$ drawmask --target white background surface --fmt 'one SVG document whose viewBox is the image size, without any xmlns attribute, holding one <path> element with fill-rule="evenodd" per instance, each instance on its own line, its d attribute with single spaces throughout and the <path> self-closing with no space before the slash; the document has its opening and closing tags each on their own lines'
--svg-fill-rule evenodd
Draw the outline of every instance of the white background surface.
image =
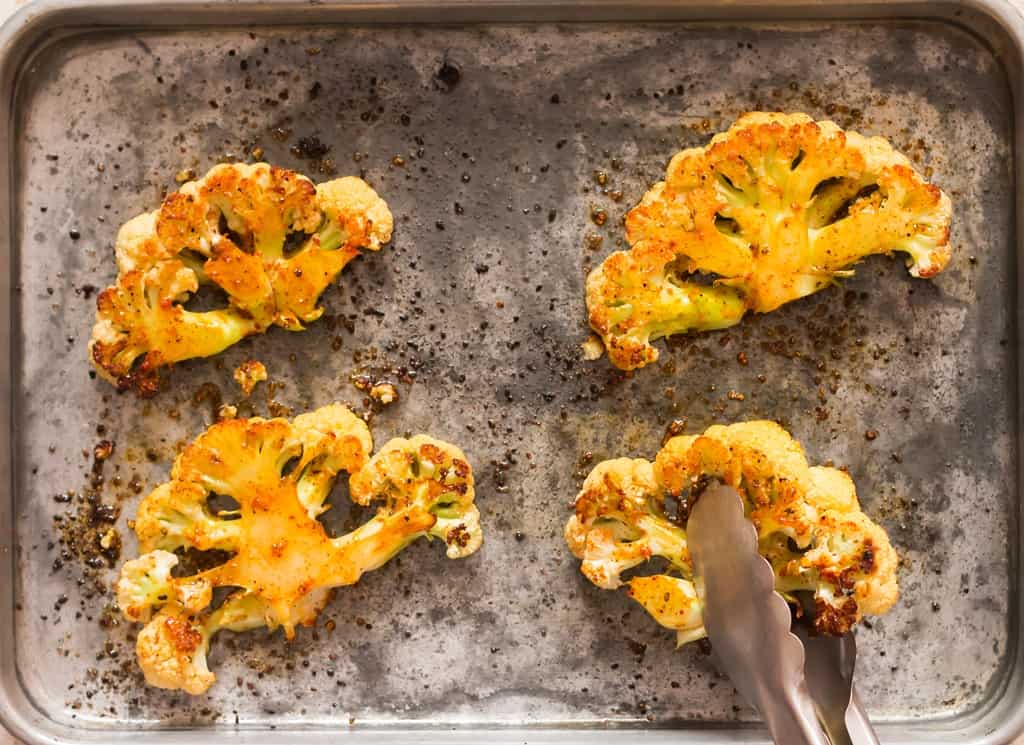
<svg viewBox="0 0 1024 745">
<path fill-rule="evenodd" d="M 16 10 L 22 6 L 27 4 L 29 0 L 0 0 L 0 23 L 4 20 Z M 19 741 L 16 740 L 0 726 L 0 745 L 20 745 Z M 1024 745 L 1024 735 L 1015 741 L 1012 745 Z"/>
</svg>

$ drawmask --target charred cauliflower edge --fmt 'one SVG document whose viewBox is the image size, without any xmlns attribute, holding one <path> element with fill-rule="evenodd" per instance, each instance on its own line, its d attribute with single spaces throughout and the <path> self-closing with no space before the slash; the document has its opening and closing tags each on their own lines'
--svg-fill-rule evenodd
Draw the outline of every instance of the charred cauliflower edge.
<svg viewBox="0 0 1024 745">
<path fill-rule="evenodd" d="M 89 346 L 90 359 L 100 375 L 123 390 L 133 388 L 146 396 L 156 390 L 159 369 L 186 359 L 215 355 L 244 338 L 276 325 L 289 330 L 300 330 L 323 313 L 318 297 L 362 248 L 375 251 L 390 240 L 394 220 L 385 202 L 360 178 L 344 177 L 317 185 L 298 173 L 261 163 L 253 164 L 221 164 L 167 196 L 160 208 L 124 223 L 116 239 L 117 280 L 98 296 L 96 320 Z M 205 311 L 191 311 L 185 306 L 202 285 L 219 287 L 227 296 L 227 307 Z"/>
<path fill-rule="evenodd" d="M 134 525 L 142 556 L 124 563 L 117 586 L 118 605 L 127 619 L 146 624 L 137 637 L 137 658 L 149 685 L 201 695 L 216 681 L 205 659 L 211 638 L 220 630 L 243 631 L 259 627 L 282 628 L 290 640 L 297 625 L 311 625 L 335 588 L 356 583 L 364 572 L 375 570 L 420 536 L 441 538 L 451 559 L 466 557 L 481 547 L 482 535 L 471 467 L 459 447 L 422 435 L 391 440 L 371 458 L 372 438 L 364 422 L 339 403 L 288 419 L 235 419 L 212 425 L 176 458 L 170 479 L 141 500 Z M 339 470 L 349 473 L 350 498 L 359 505 L 381 504 L 375 516 L 351 533 L 331 539 L 318 520 Z M 188 576 L 173 576 L 181 548 L 228 551 L 230 558 L 216 567 Z M 214 513 L 207 500 L 213 495 L 231 496 L 238 508 Z M 217 608 L 210 608 L 215 587 L 235 588 Z"/>
<path fill-rule="evenodd" d="M 776 577 L 776 589 L 792 602 L 796 591 L 814 592 L 816 629 L 829 634 L 843 634 L 864 615 L 882 615 L 898 600 L 897 571 L 898 559 L 884 531 L 861 511 L 851 477 L 839 469 L 808 465 L 800 444 L 775 422 L 753 421 L 726 426 L 714 425 L 700 435 L 675 436 L 666 443 L 654 460 L 621 458 L 598 463 L 585 480 L 565 529 L 565 538 L 573 554 L 582 561 L 581 571 L 594 585 L 607 590 L 627 585 L 629 594 L 661 625 L 676 631 L 679 645 L 705 637 L 701 603 L 694 588 L 683 513 L 674 516 L 665 510 L 668 497 L 683 505 L 697 498 L 707 479 L 717 479 L 737 489 L 757 530 L 760 553 L 770 562 Z M 622 573 L 658 556 L 667 562 L 667 573 L 623 579 Z"/>
<path fill-rule="evenodd" d="M 678 333 L 714 330 L 736 325 L 748 311 L 766 313 L 851 275 L 850 267 L 868 255 L 904 251 L 911 275 L 928 278 L 943 270 L 950 260 L 951 201 L 939 188 L 924 181 L 911 164 L 884 139 L 844 131 L 831 121 L 816 122 L 808 115 L 754 112 L 741 116 L 727 132 L 716 134 L 706 147 L 683 150 L 671 159 L 665 180 L 654 185 L 625 219 L 630 250 L 612 252 L 586 279 L 586 299 L 590 326 L 600 337 L 612 363 L 622 369 L 635 369 L 654 362 L 659 354 L 650 342 Z M 600 353 L 586 347 L 588 359 Z"/>
</svg>

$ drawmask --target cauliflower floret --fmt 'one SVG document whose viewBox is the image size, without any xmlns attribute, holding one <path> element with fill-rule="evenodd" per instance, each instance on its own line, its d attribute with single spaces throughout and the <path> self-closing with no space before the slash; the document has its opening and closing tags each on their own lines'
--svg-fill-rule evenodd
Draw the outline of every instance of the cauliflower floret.
<svg viewBox="0 0 1024 745">
<path fill-rule="evenodd" d="M 410 439 L 396 438 L 389 441 L 366 466 L 350 479 L 350 494 L 354 502 L 368 506 L 375 498 L 386 501 L 376 517 L 388 516 L 391 521 L 397 515 L 411 511 L 430 522 L 425 531 L 426 535 L 440 538 L 446 542 L 448 558 L 462 558 L 475 552 L 483 542 L 478 510 L 474 503 L 474 482 L 471 468 L 463 452 L 455 446 L 423 435 L 418 435 Z"/>
<path fill-rule="evenodd" d="M 260 163 L 219 165 L 198 181 L 189 182 L 167 197 L 159 209 L 128 221 L 120 230 L 116 245 L 118 276 L 116 284 L 100 293 L 89 356 L 101 375 L 122 389 L 133 388 L 144 394 L 154 393 L 158 369 L 190 358 L 214 355 L 248 335 L 263 332 L 273 324 L 296 331 L 322 314 L 318 298 L 362 247 L 377 251 L 391 236 L 392 219 L 385 202 L 361 180 L 349 177 L 317 186 L 297 173 Z M 205 285 L 214 285 L 227 294 L 227 307 L 195 313 L 182 307 Z M 289 236 L 299 236 L 298 250 L 290 251 Z"/>
<path fill-rule="evenodd" d="M 321 294 L 349 261 L 359 254 L 361 248 L 376 251 L 391 238 L 393 219 L 386 203 L 363 180 L 353 177 L 343 177 L 317 186 L 315 200 L 322 219 L 311 239 L 290 257 L 277 261 L 270 270 L 275 293 L 276 310 L 275 324 L 291 330 L 301 330 L 304 323 L 314 321 L 322 315 L 323 309 L 317 306 Z"/>
<path fill-rule="evenodd" d="M 851 275 L 849 267 L 869 254 L 907 252 L 910 272 L 914 277 L 932 277 L 950 261 L 951 200 L 938 188 L 925 182 L 906 159 L 883 139 L 844 131 L 829 121 L 815 122 L 805 114 L 755 113 L 743 115 L 728 131 L 715 136 L 707 147 L 684 150 L 671 159 L 665 181 L 655 184 L 626 218 L 627 237 L 632 249 L 611 254 L 587 279 L 587 302 L 590 326 L 601 336 L 613 364 L 626 370 L 645 366 L 659 357 L 650 341 L 677 333 L 718 329 L 737 324 L 747 311 L 764 313 L 833 284 L 837 278 Z"/>
<path fill-rule="evenodd" d="M 599 463 L 589 474 L 575 503 L 575 513 L 567 524 L 565 532 L 567 542 L 577 557 L 583 559 L 581 570 L 594 584 L 605 589 L 616 589 L 622 585 L 621 573 L 658 555 L 680 567 L 688 566 L 689 558 L 684 531 L 672 523 L 664 511 L 664 502 L 659 496 L 659 486 L 651 463 L 645 460 L 620 458 Z"/>
<path fill-rule="evenodd" d="M 781 533 L 802 548 L 808 546 L 814 534 L 817 511 L 806 497 L 813 487 L 804 453 L 799 443 L 776 423 L 752 420 L 728 426 L 713 425 L 700 437 L 678 437 L 670 439 L 657 455 L 654 467 L 660 483 L 673 495 L 687 493 L 702 479 L 715 478 L 738 488 L 743 483 L 744 494 L 749 503 L 751 516 L 762 538 Z"/>
<path fill-rule="evenodd" d="M 324 453 L 320 458 L 303 458 L 296 486 L 297 497 L 311 518 L 315 518 L 327 509 L 324 504 L 332 488 L 336 474 L 341 470 L 354 475 L 363 467 L 373 448 L 371 435 L 363 420 L 341 404 L 333 404 L 298 416 L 293 421 L 293 426 L 300 435 L 303 453 Z M 337 433 L 347 433 L 342 438 Z"/>
<path fill-rule="evenodd" d="M 642 605 L 659 625 L 677 631 L 677 644 L 680 645 L 704 638 L 707 634 L 703 624 L 702 606 L 693 583 L 686 579 L 665 575 L 654 575 L 642 577 L 634 577 L 629 582 L 628 595 Z"/>
<path fill-rule="evenodd" d="M 200 615 L 201 608 L 195 609 L 173 603 L 166 604 L 139 633 L 136 644 L 136 656 L 148 684 L 164 689 L 181 690 L 192 695 L 202 694 L 215 682 L 216 676 L 209 670 L 206 657 L 212 637 L 221 630 L 242 632 L 266 625 L 265 607 L 261 599 L 253 593 L 241 591 L 230 594 L 218 609 L 207 615 Z M 207 594 L 203 607 L 211 600 Z"/>
<path fill-rule="evenodd" d="M 193 547 L 201 551 L 212 550 L 236 551 L 238 547 L 239 531 L 236 521 L 222 519 L 233 515 L 226 513 L 213 514 L 208 505 L 209 492 L 201 485 L 185 481 L 173 480 L 157 487 L 140 503 L 135 520 L 135 531 L 142 551 L 148 552 L 156 550 L 173 551 L 185 547 Z"/>
<path fill-rule="evenodd" d="M 171 605 L 160 611 L 139 633 L 136 644 L 136 654 L 147 683 L 153 686 L 166 689 L 179 689 L 196 696 L 206 691 L 215 680 L 215 675 L 208 669 L 206 657 L 209 641 L 209 637 L 205 629 L 186 613 Z"/>
<path fill-rule="evenodd" d="M 89 346 L 91 358 L 102 374 L 123 389 L 133 388 L 143 395 L 152 395 L 157 389 L 156 368 L 192 357 L 217 354 L 253 332 L 257 322 L 232 308 L 202 312 L 187 311 L 179 304 L 199 287 L 195 272 L 176 260 L 168 260 L 144 270 L 136 270 L 120 276 L 117 285 L 102 290 L 97 299 L 97 319 Z"/>
<path fill-rule="evenodd" d="M 466 557 L 480 546 L 481 534 L 474 498 L 472 470 L 457 447 L 420 435 L 408 440 L 392 440 L 371 460 L 372 440 L 364 421 L 336 403 L 293 419 L 229 420 L 213 425 L 182 452 L 174 463 L 171 481 L 156 488 L 140 505 L 135 527 L 145 555 L 124 565 L 118 588 L 122 609 L 131 620 L 145 620 L 153 608 L 161 609 L 139 636 L 138 657 L 150 684 L 199 694 L 215 681 L 204 660 L 210 638 L 222 628 L 240 631 L 259 626 L 281 627 L 290 639 L 296 626 L 311 624 L 337 587 L 352 584 L 364 573 L 379 567 L 419 536 L 439 536 L 447 542 L 449 558 Z M 384 503 L 375 517 L 348 535 L 330 539 L 316 516 L 322 513 L 335 478 L 342 469 L 350 474 L 350 493 L 357 504 Z M 164 549 L 220 549 L 231 554 L 224 563 L 192 576 L 173 578 L 169 572 L 178 560 Z M 213 494 L 231 497 L 238 503 L 238 509 L 214 515 L 207 503 Z M 239 587 L 216 611 L 207 611 L 215 587 Z"/>
<path fill-rule="evenodd" d="M 118 233 L 115 244 L 115 253 L 119 275 L 125 275 L 131 272 L 151 267 L 157 262 L 174 258 L 178 251 L 169 250 L 156 236 L 157 211 L 139 215 L 123 224 Z"/>
<path fill-rule="evenodd" d="M 323 250 L 334 250 L 340 246 L 356 244 L 375 251 L 390 240 L 393 228 L 393 218 L 384 201 L 363 180 L 353 177 L 345 177 L 321 184 L 317 188 L 318 205 L 325 215 L 325 220 L 318 232 Z"/>
<path fill-rule="evenodd" d="M 800 591 L 814 592 L 816 608 L 815 625 L 823 633 L 842 634 L 863 616 L 887 613 L 898 597 L 896 574 L 898 560 L 884 531 L 861 512 L 851 478 L 837 469 L 808 466 L 801 446 L 774 422 L 754 421 L 726 426 L 714 425 L 700 435 L 677 436 L 667 441 L 653 463 L 640 459 L 619 459 L 601 462 L 589 474 L 575 503 L 575 513 L 566 524 L 566 540 L 573 553 L 582 560 L 581 572 L 599 587 L 612 590 L 624 584 L 621 573 L 656 556 L 666 560 L 669 573 L 629 579 L 629 593 L 662 625 L 677 631 L 679 644 L 704 637 L 701 603 L 694 589 L 685 529 L 689 507 L 712 478 L 738 489 L 758 533 L 759 550 L 773 566 L 777 590 L 788 595 Z M 678 505 L 675 515 L 665 512 L 668 497 Z"/>
<path fill-rule="evenodd" d="M 172 553 L 160 550 L 149 552 L 137 559 L 126 562 L 123 567 L 116 588 L 118 605 L 126 617 L 134 621 L 144 622 L 149 621 L 153 606 L 162 605 L 174 596 L 174 587 L 171 581 L 171 571 L 178 563 L 178 558 Z"/>
</svg>

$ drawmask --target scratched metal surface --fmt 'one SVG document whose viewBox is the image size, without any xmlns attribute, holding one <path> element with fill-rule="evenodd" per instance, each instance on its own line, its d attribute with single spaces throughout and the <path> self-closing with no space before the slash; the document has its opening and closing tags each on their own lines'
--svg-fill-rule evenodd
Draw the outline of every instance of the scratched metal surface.
<svg viewBox="0 0 1024 745">
<path fill-rule="evenodd" d="M 679 725 L 750 720 L 753 715 L 694 645 L 675 652 L 672 638 L 623 595 L 599 590 L 582 579 L 560 535 L 579 481 L 581 454 L 654 456 L 667 422 L 685 416 L 689 430 L 755 417 L 781 418 L 815 461 L 848 465 L 867 511 L 884 524 L 902 557 L 900 605 L 860 633 L 859 688 L 874 718 L 919 721 L 964 714 L 986 701 L 1012 643 L 1008 604 L 1018 579 L 1008 563 L 1017 506 L 1014 401 L 1011 101 L 1003 70 L 982 42 L 950 25 L 867 23 L 726 27 L 662 25 L 295 29 L 77 36 L 47 47 L 24 77 L 18 111 L 18 399 L 17 650 L 23 684 L 48 717 L 90 728 L 178 725 L 551 724 Z M 85 487 L 99 423 L 117 447 L 105 470 L 104 502 L 118 505 L 126 555 L 135 549 L 126 524 L 140 498 L 124 486 L 135 475 L 149 489 L 166 477 L 176 442 L 192 437 L 211 421 L 210 405 L 190 403 L 204 382 L 218 386 L 227 402 L 240 399 L 229 373 L 244 358 L 262 359 L 281 388 L 275 400 L 299 411 L 337 400 L 361 403 L 348 378 L 373 351 L 378 362 L 416 368 L 416 382 L 371 425 L 377 444 L 396 433 L 424 431 L 462 444 L 476 469 L 487 544 L 469 561 L 447 562 L 436 544 L 419 543 L 333 600 L 315 630 L 302 630 L 292 644 L 262 632 L 218 637 L 210 658 L 220 680 L 207 697 L 191 698 L 144 687 L 132 664 L 131 629 L 97 624 L 106 597 L 84 598 L 76 558 L 52 568 L 61 551 L 52 516 L 76 510 L 53 496 Z M 873 259 L 841 287 L 719 333 L 664 347 L 661 362 L 626 379 L 576 354 L 584 335 L 584 272 L 621 241 L 620 219 L 680 147 L 700 144 L 743 111 L 760 108 L 803 111 L 893 140 L 955 200 L 954 263 L 934 282 L 911 280 L 898 260 Z M 398 222 L 393 245 L 355 261 L 323 298 L 329 317 L 299 335 L 275 329 L 214 359 L 178 366 L 168 389 L 148 403 L 118 394 L 89 375 L 85 358 L 94 305 L 88 286 L 105 286 L 114 276 L 112 244 L 118 223 L 155 206 L 181 168 L 207 169 L 223 156 L 262 147 L 269 162 L 311 172 L 290 147 L 311 135 L 328 145 L 339 175 L 362 172 L 389 202 Z M 269 410 L 265 386 L 252 400 L 257 414 Z M 595 183 L 594 171 L 606 170 L 612 198 Z M 601 228 L 589 216 L 597 206 L 610 216 Z M 446 59 L 461 75 L 437 80 Z M 597 251 L 588 248 L 587 233 L 604 236 Z"/>
</svg>

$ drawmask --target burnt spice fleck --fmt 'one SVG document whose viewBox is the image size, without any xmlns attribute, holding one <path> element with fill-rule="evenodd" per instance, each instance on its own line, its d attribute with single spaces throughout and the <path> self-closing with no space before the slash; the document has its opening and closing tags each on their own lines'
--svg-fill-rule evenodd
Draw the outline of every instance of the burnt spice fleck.
<svg viewBox="0 0 1024 745">
<path fill-rule="evenodd" d="M 461 80 L 461 72 L 459 67 L 449 59 L 445 58 L 441 66 L 434 75 L 435 86 L 440 90 L 447 92 L 451 92 L 458 84 Z"/>
</svg>

